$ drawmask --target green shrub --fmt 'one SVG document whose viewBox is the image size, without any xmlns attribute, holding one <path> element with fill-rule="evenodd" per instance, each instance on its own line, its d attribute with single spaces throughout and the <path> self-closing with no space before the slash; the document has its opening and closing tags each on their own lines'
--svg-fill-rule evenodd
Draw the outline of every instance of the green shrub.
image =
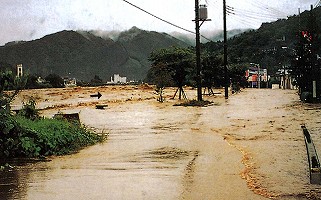
<svg viewBox="0 0 321 200">
<path fill-rule="evenodd" d="M 0 118 L 5 119 L 0 121 L 0 157 L 4 158 L 13 157 L 33 157 L 70 154 L 77 151 L 87 146 L 95 144 L 95 143 L 104 141 L 104 136 L 100 136 L 87 130 L 86 128 L 76 124 L 69 123 L 68 121 L 55 119 L 42 119 L 42 118 L 34 120 L 28 119 L 22 116 L 13 116 L 6 114 L 6 118 L 2 118 L 5 116 L 0 114 Z"/>
<path fill-rule="evenodd" d="M 23 103 L 23 106 L 21 110 L 20 110 L 18 114 L 28 119 L 34 120 L 40 118 L 38 110 L 36 108 L 36 102 L 35 100 L 31 98 L 28 102 L 29 103 Z"/>
<path fill-rule="evenodd" d="M 100 136 L 89 131 L 86 128 L 76 124 L 70 123 L 66 120 L 52 119 L 44 119 L 32 120 L 21 117 L 17 119 L 22 128 L 23 127 L 29 130 L 30 133 L 33 133 L 33 137 L 30 138 L 30 136 L 22 137 L 21 144 L 26 155 L 27 156 L 35 156 L 42 155 L 46 156 L 51 155 L 59 155 L 68 154 L 79 150 L 84 147 L 100 142 L 104 140 L 103 136 Z"/>
<path fill-rule="evenodd" d="M 0 109 L 0 158 L 5 157 L 15 157 L 17 152 L 19 152 L 19 146 L 18 148 L 19 143 L 18 139 L 22 132 L 16 121 L 13 116 L 12 116 L 3 109 Z"/>
</svg>

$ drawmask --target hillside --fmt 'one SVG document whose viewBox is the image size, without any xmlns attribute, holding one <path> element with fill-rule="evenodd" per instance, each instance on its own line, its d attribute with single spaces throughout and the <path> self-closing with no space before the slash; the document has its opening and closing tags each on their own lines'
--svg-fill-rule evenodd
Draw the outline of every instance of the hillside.
<svg viewBox="0 0 321 200">
<path fill-rule="evenodd" d="M 148 60 L 150 53 L 154 50 L 162 48 L 166 48 L 172 46 L 176 46 L 185 47 L 189 46 L 189 45 L 165 33 L 157 33 L 159 32 L 141 30 L 135 27 L 134 27 L 129 30 L 121 33 L 118 38 L 117 42 L 123 46 L 126 50 L 129 56 L 129 58 L 125 64 L 123 65 L 124 73 L 127 71 L 128 72 L 137 74 L 140 79 L 144 79 L 146 76 L 150 66 L 150 62 Z"/>
<path fill-rule="evenodd" d="M 260 28 L 256 30 L 252 30 L 245 32 L 233 37 L 228 40 L 228 60 L 229 64 L 239 64 L 258 63 L 263 67 L 269 69 L 269 72 L 273 73 L 284 65 L 290 65 L 290 59 L 293 57 L 294 51 L 298 42 L 298 34 L 304 30 L 310 30 L 313 23 L 310 16 L 310 11 L 306 11 L 299 15 L 289 16 L 288 19 L 281 19 L 274 22 L 262 24 Z M 217 42 L 209 42 L 202 47 L 218 55 L 223 53 L 223 43 L 219 41 Z M 316 22 L 315 24 L 320 26 L 313 27 L 319 35 L 315 40 L 320 42 L 320 34 L 321 14 L 321 7 L 317 7 L 313 12 Z"/>
<path fill-rule="evenodd" d="M 40 39 L 24 42 L 12 42 L 0 47 L 0 63 L 7 63 L 14 66 L 18 64 L 22 63 L 24 67 L 24 71 L 27 71 L 32 74 L 37 74 L 43 76 L 54 73 L 63 76 L 74 77 L 78 79 L 87 81 L 92 79 L 96 74 L 105 81 L 109 80 L 114 73 L 118 73 L 122 76 L 127 76 L 129 80 L 140 80 L 144 79 L 150 66 L 149 67 L 148 57 L 151 51 L 160 48 L 165 48 L 171 46 L 188 46 L 188 45 L 166 34 L 154 32 L 144 31 L 134 27 L 126 32 L 122 32 L 116 41 L 106 37 L 103 38 L 95 35 L 90 32 L 78 31 L 63 31 L 46 36 Z"/>
</svg>

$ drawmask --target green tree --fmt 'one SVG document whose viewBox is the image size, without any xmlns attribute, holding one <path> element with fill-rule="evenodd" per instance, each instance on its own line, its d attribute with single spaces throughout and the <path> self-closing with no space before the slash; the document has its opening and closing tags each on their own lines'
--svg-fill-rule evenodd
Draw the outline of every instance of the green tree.
<svg viewBox="0 0 321 200">
<path fill-rule="evenodd" d="M 64 81 L 59 75 L 55 74 L 50 74 L 44 78 L 46 79 L 44 80 L 48 81 L 51 86 L 55 88 L 60 88 L 64 87 Z"/>
<path fill-rule="evenodd" d="M 207 88 L 208 90 L 208 94 L 213 96 L 214 92 L 212 90 L 213 87 L 219 87 L 224 85 L 224 78 L 223 76 L 224 72 L 223 63 L 223 59 L 211 53 L 207 53 L 207 54 L 202 55 L 202 71 L 203 77 L 202 86 Z"/>
<path fill-rule="evenodd" d="M 232 86 L 232 92 L 237 92 L 239 91 L 241 87 L 247 87 L 248 83 L 245 76 L 245 72 L 246 68 L 243 66 L 239 64 L 240 65 L 230 65 L 228 69 L 228 71 L 230 79 Z"/>
<path fill-rule="evenodd" d="M 13 118 L 10 112 L 10 104 L 15 97 L 24 86 L 26 82 L 27 77 L 18 77 L 11 71 L 0 71 L 0 157 L 2 157 L 9 154 L 7 149 L 17 149 L 18 142 L 12 139 L 12 135 L 16 135 L 17 123 Z"/>
<path fill-rule="evenodd" d="M 92 79 L 90 83 L 92 84 L 90 85 L 97 86 L 102 85 L 103 84 L 103 80 L 97 75 L 95 75 L 93 79 Z"/>
<path fill-rule="evenodd" d="M 163 91 L 166 86 L 169 86 L 174 85 L 173 79 L 172 76 L 172 71 L 163 63 L 159 63 L 155 65 L 152 65 L 147 75 L 147 79 L 151 81 L 149 82 L 156 85 L 156 92 L 158 93 L 159 97 L 158 101 L 162 102 L 164 101 L 163 96 Z"/>
<path fill-rule="evenodd" d="M 165 49 L 161 49 L 154 51 L 150 54 L 149 60 L 152 62 L 152 66 L 149 72 L 150 75 L 153 74 L 154 76 L 148 76 L 153 79 L 148 81 L 154 82 L 158 80 L 157 75 L 161 75 L 161 73 L 163 77 L 166 73 L 171 76 L 171 78 L 167 77 L 165 80 L 169 82 L 165 83 L 161 83 L 160 85 L 169 85 L 173 82 L 177 88 L 178 87 L 177 91 L 175 93 L 173 99 L 179 91 L 179 100 L 182 96 L 186 99 L 186 95 L 183 89 L 184 85 L 188 84 L 187 76 L 189 75 L 194 63 L 194 58 L 193 60 L 194 54 L 191 49 L 176 47 L 172 47 Z"/>
<path fill-rule="evenodd" d="M 298 40 L 295 47 L 296 53 L 292 61 L 291 68 L 292 74 L 296 79 L 296 83 L 299 87 L 301 98 L 301 100 L 311 102 L 316 99 L 312 99 L 313 87 L 313 83 L 315 80 L 317 88 L 316 92 L 317 97 L 320 101 L 320 93 L 321 87 L 320 78 L 321 74 L 320 69 L 320 59 L 318 59 L 318 52 L 320 52 L 321 42 L 320 38 L 321 36 L 321 30 L 318 24 L 316 18 L 314 10 L 310 11 L 309 22 L 307 23 L 306 30 L 298 32 L 297 36 Z"/>
<path fill-rule="evenodd" d="M 27 79 L 28 78 L 24 76 L 22 77 L 18 77 L 11 71 L 3 71 L 5 72 L 0 71 L 0 109 L 3 109 L 7 111 L 8 113 L 10 110 L 10 104 L 11 102 L 19 92 L 22 88 L 23 89 L 26 83 Z"/>
<path fill-rule="evenodd" d="M 299 87 L 301 92 L 304 92 L 311 91 L 312 86 L 310 83 L 310 79 L 312 75 L 312 65 L 311 60 L 312 62 L 311 46 L 310 42 L 300 33 L 298 34 L 299 40 L 298 44 L 297 42 L 296 51 L 296 56 L 292 63 L 291 67 L 292 73 L 296 78 L 297 82 L 297 84 Z"/>
<path fill-rule="evenodd" d="M 30 89 L 34 89 L 39 87 L 39 84 L 37 82 L 38 79 L 36 75 L 30 75 L 28 78 L 26 85 L 26 88 Z"/>
</svg>

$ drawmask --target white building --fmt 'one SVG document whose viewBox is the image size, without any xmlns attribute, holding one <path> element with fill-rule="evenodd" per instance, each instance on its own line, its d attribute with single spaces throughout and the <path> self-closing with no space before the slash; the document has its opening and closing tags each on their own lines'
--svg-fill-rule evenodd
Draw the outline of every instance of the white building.
<svg viewBox="0 0 321 200">
<path fill-rule="evenodd" d="M 18 64 L 17 67 L 17 77 L 22 77 L 23 75 L 23 68 L 22 64 Z"/>
<path fill-rule="evenodd" d="M 76 87 L 77 85 L 77 83 L 76 78 L 71 78 L 65 77 L 64 80 L 64 86 L 67 87 Z"/>
<path fill-rule="evenodd" d="M 114 74 L 114 78 L 112 77 L 111 76 L 111 81 L 107 83 L 112 84 L 122 84 L 127 83 L 127 77 L 122 77 L 118 74 Z"/>
</svg>

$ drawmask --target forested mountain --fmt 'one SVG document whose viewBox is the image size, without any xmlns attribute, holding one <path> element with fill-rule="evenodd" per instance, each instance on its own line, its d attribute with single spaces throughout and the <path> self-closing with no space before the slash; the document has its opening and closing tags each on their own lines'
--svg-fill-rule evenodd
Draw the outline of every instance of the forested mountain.
<svg viewBox="0 0 321 200">
<path fill-rule="evenodd" d="M 143 80 L 145 77 L 150 66 L 148 59 L 150 52 L 156 49 L 165 48 L 172 46 L 188 46 L 187 44 L 167 34 L 146 31 L 133 27 L 133 28 L 120 34 L 117 40 L 113 40 L 108 37 L 99 37 L 90 32 L 80 31 L 63 31 L 49 35 L 37 40 L 25 42 L 12 42 L 0 47 L 0 63 L 6 63 L 13 66 L 22 63 L 25 71 L 43 76 L 50 74 L 57 74 L 61 76 L 67 76 L 87 81 L 92 79 L 96 74 L 105 81 L 110 79 L 111 76 L 116 73 L 126 77 L 130 80 Z"/>
<path fill-rule="evenodd" d="M 311 18 L 311 11 L 306 11 L 298 15 L 291 16 L 286 19 L 281 19 L 271 23 L 263 23 L 260 28 L 256 30 L 251 30 L 240 34 L 233 37 L 228 40 L 228 60 L 231 65 L 235 64 L 244 65 L 251 63 L 255 63 L 259 64 L 263 67 L 268 68 L 271 73 L 275 72 L 279 68 L 284 65 L 290 65 L 290 60 L 294 53 L 299 40 L 298 35 L 303 31 L 314 29 L 318 36 L 313 40 L 320 41 L 320 27 L 311 27 L 313 19 L 316 20 L 316 25 L 321 25 L 321 7 L 315 8 L 312 13 L 315 16 Z M 203 48 L 218 55 L 223 53 L 223 44 L 222 40 L 217 42 L 210 42 L 203 45 Z M 319 49 L 319 55 L 321 55 L 320 48 Z"/>
</svg>

